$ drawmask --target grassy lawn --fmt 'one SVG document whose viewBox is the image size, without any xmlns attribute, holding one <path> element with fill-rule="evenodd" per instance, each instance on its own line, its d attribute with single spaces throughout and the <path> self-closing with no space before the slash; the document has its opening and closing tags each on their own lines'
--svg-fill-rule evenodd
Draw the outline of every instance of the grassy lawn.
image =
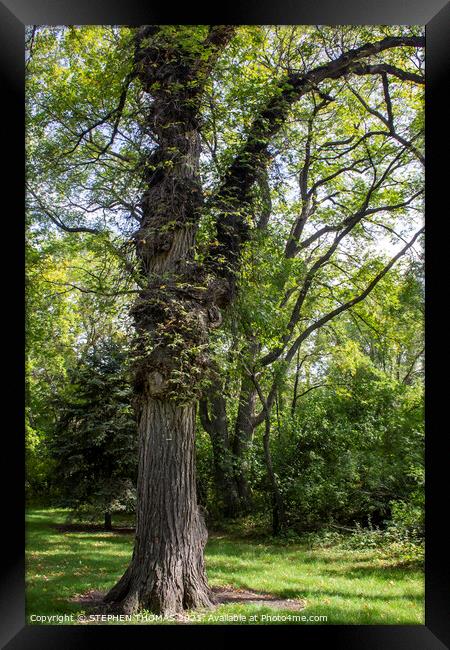
<svg viewBox="0 0 450 650">
<path fill-rule="evenodd" d="M 229 586 L 268 593 L 281 598 L 300 598 L 306 600 L 306 608 L 297 612 L 245 604 L 228 603 L 204 614 L 203 623 L 267 623 L 271 622 L 296 624 L 424 624 L 424 587 L 423 574 L 420 570 L 404 567 L 393 557 L 388 558 L 373 550 L 351 551 L 335 548 L 308 549 L 307 545 L 274 543 L 215 534 L 211 536 L 206 549 L 206 559 L 209 582 L 213 586 Z M 74 615 L 74 625 L 77 615 L 90 612 L 85 605 L 73 602 L 73 598 L 90 590 L 106 591 L 121 576 L 131 556 L 133 538 L 131 534 L 99 531 L 75 532 L 59 532 L 54 524 L 65 523 L 66 512 L 62 510 L 31 510 L 27 516 L 27 621 L 33 615 Z M 308 618 L 325 615 L 328 620 L 314 621 Z M 279 618 L 272 621 L 262 618 L 263 614 Z M 309 620 L 289 619 L 288 615 L 307 618 Z M 232 620 L 233 616 L 241 614 L 241 620 Z M 62 624 L 71 624 L 66 620 L 59 619 Z"/>
</svg>

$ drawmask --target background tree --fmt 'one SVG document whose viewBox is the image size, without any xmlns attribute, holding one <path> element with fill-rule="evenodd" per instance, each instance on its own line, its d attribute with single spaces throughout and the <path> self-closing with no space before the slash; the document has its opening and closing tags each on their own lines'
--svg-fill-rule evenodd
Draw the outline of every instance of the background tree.
<svg viewBox="0 0 450 650">
<path fill-rule="evenodd" d="M 112 514 L 120 510 L 133 511 L 135 506 L 135 485 L 137 466 L 137 454 L 136 425 L 131 404 L 132 396 L 126 370 L 127 353 L 117 340 L 103 338 L 69 374 L 70 383 L 58 398 L 55 409 L 58 414 L 58 421 L 48 447 L 55 464 L 53 479 L 61 505 L 69 507 L 76 513 L 88 509 L 92 514 L 101 513 L 104 517 L 105 528 L 110 530 L 112 526 Z"/>
<path fill-rule="evenodd" d="M 231 392 L 229 410 L 233 411 L 233 401 L 240 405 L 226 428 L 233 433 L 224 435 L 227 407 L 224 379 L 217 381 L 201 404 L 201 422 L 213 439 L 213 448 L 220 457 L 215 463 L 218 493 L 223 493 L 222 485 L 227 484 L 224 514 L 235 516 L 252 510 L 247 478 L 248 464 L 246 460 L 256 426 L 264 421 L 264 407 L 255 415 L 256 389 L 248 365 L 255 369 L 253 374 L 273 372 L 272 387 L 266 396 L 269 411 L 275 402 L 281 377 L 300 352 L 307 339 L 328 322 L 364 299 L 402 255 L 408 254 L 420 235 L 423 155 L 404 136 L 417 143 L 424 137 L 420 103 L 422 78 L 411 74 L 407 84 L 387 81 L 386 72 L 374 67 L 375 80 L 362 75 L 347 79 L 331 91 L 328 87 L 318 97 L 314 94 L 292 109 L 289 122 L 271 144 L 272 172 L 259 175 L 253 206 L 255 228 L 242 260 L 240 279 L 241 291 L 234 305 L 232 332 L 226 345 L 228 359 L 220 362 L 223 368 L 229 367 L 230 354 L 236 361 L 234 368 L 241 376 L 239 392 Z M 367 104 L 381 95 L 388 118 Z M 397 240 L 403 246 L 395 260 L 387 255 Z M 406 105 L 411 108 L 412 122 L 405 120 L 399 108 Z M 393 110 L 390 92 L 395 92 L 397 101 Z M 277 56 L 287 56 L 281 44 Z M 380 118 L 389 128 L 380 130 Z M 409 245 L 405 237 L 408 230 L 412 236 Z M 223 467 L 218 475 L 217 468 L 221 463 Z M 298 200 L 292 200 L 297 190 Z"/>
<path fill-rule="evenodd" d="M 420 264 L 405 261 L 382 280 L 366 300 L 320 329 L 286 371 L 278 386 L 270 418 L 271 430 L 272 466 L 283 502 L 285 535 L 335 527 L 339 530 L 350 529 L 356 525 L 385 527 L 390 526 L 400 504 L 405 535 L 423 533 L 423 473 L 424 469 L 423 438 L 423 281 Z M 248 483 L 252 491 L 253 508 L 246 526 L 262 522 L 264 526 L 276 524 L 268 515 L 273 509 L 273 489 L 267 473 L 263 443 L 267 422 L 255 428 L 248 452 Z M 215 451 L 201 433 L 198 443 L 200 475 L 205 505 L 214 521 L 221 503 L 214 488 Z M 235 368 L 228 368 L 230 393 L 225 402 L 230 417 L 233 393 L 240 380 Z M 262 378 L 262 389 L 270 386 L 270 375 Z"/>
<path fill-rule="evenodd" d="M 421 295 L 420 285 L 415 287 L 415 298 L 411 294 L 411 277 L 405 268 L 381 285 L 363 314 L 359 309 L 355 327 L 355 313 L 349 312 L 349 317 L 331 327 L 319 344 L 329 351 L 327 358 L 313 357 L 308 373 L 301 373 L 298 388 L 299 398 L 292 412 L 290 400 L 285 400 L 285 412 L 280 416 L 281 427 L 273 442 L 277 470 L 294 527 L 313 529 L 328 524 L 350 527 L 356 524 L 385 526 L 397 501 L 408 502 L 412 509 L 423 487 L 423 378 L 420 359 L 416 359 L 414 377 L 410 380 L 408 359 L 399 374 L 397 365 L 399 357 L 406 356 L 412 340 L 421 335 L 416 326 L 420 319 L 416 301 Z M 403 324 L 395 332 L 386 326 L 386 319 Z M 325 342 L 328 337 L 334 343 Z"/>
</svg>

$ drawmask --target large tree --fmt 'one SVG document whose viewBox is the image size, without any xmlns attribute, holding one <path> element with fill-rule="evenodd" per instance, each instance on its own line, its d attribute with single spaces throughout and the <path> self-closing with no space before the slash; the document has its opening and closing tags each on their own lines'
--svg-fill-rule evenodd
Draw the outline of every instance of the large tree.
<svg viewBox="0 0 450 650">
<path fill-rule="evenodd" d="M 206 390 L 209 371 L 208 334 L 222 324 L 223 312 L 235 301 L 245 246 L 257 228 L 253 223 L 256 186 L 274 159 L 271 146 L 303 98 L 314 96 L 327 103 L 335 85 L 351 76 L 381 78 L 385 88 L 389 77 L 417 84 L 423 80 L 410 55 L 424 46 L 424 39 L 415 29 L 352 29 L 295 28 L 290 35 L 277 30 L 226 26 L 148 26 L 133 29 L 82 28 L 29 30 L 29 111 L 30 129 L 29 204 L 31 212 L 65 232 L 100 238 L 99 249 L 116 256 L 121 265 L 124 290 L 137 294 L 132 309 L 136 335 L 134 397 L 139 437 L 136 538 L 132 559 L 124 575 L 106 597 L 106 602 L 129 613 L 143 607 L 163 614 L 211 604 L 202 554 L 208 534 L 197 503 L 195 468 L 195 419 L 197 400 Z M 418 237 L 417 232 L 359 293 L 314 320 L 300 333 L 295 330 L 314 275 L 330 259 L 342 239 L 365 218 L 383 209 L 379 189 L 401 156 L 392 150 L 370 158 L 373 172 L 367 185 L 359 189 L 350 212 L 309 237 L 308 245 L 325 231 L 335 233 L 334 240 L 302 275 L 282 340 L 262 355 L 261 364 L 267 364 L 283 355 L 288 364 L 307 335 L 347 308 L 363 299 Z M 204 172 L 207 103 L 222 103 L 222 116 L 212 108 L 212 119 L 229 126 L 226 85 L 232 78 L 236 86 L 242 120 L 235 125 L 234 144 L 221 152 L 217 129 L 206 145 L 217 173 Z M 315 197 L 312 190 L 286 246 L 287 259 L 307 244 L 299 241 L 305 221 L 311 216 Z M 259 61 L 251 73 L 262 76 L 245 97 L 240 96 L 239 61 L 243 54 Z M 250 367 L 244 388 L 253 399 L 257 392 L 264 407 L 260 419 L 267 421 L 272 394 L 265 398 L 255 373 Z M 417 145 L 395 131 L 386 94 L 389 134 L 414 156 Z M 274 63 L 272 53 L 279 38 L 289 41 L 293 59 L 286 57 L 286 47 Z M 399 203 L 402 207 L 417 198 L 418 191 L 413 187 Z M 123 217 L 125 239 L 118 235 L 118 214 Z M 302 192 L 309 192 L 305 169 Z M 224 67 L 228 48 L 229 74 Z M 231 142 L 229 130 L 223 137 Z"/>
</svg>

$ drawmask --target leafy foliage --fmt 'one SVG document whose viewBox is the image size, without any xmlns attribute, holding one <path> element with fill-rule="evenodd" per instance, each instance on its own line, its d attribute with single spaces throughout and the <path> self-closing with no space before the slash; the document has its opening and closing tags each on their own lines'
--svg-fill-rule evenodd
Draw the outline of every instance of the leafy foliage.
<svg viewBox="0 0 450 650">
<path fill-rule="evenodd" d="M 53 480 L 55 493 L 61 504 L 75 511 L 88 508 L 94 512 L 111 512 L 134 509 L 135 493 L 134 487 L 137 462 L 136 447 L 136 428 L 131 405 L 131 392 L 124 362 L 125 352 L 118 342 L 111 339 L 102 339 L 70 374 L 70 382 L 57 401 L 58 422 L 49 444 L 50 453 L 55 463 Z"/>
<path fill-rule="evenodd" d="M 421 36 L 420 26 L 240 26 L 206 78 L 200 109 L 202 206 L 192 258 L 210 281 L 208 264 L 220 249 L 218 227 L 225 219 L 217 199 L 231 169 L 250 141 L 255 150 L 264 144 L 264 160 L 241 161 L 243 172 L 256 173 L 243 201 L 233 204 L 233 218 L 251 234 L 240 252 L 235 301 L 223 313 L 223 327 L 210 333 L 209 342 L 195 342 L 195 321 L 183 329 L 181 311 L 174 310 L 174 326 L 160 333 L 179 362 L 173 393 L 186 386 L 186 400 L 216 384 L 225 399 L 229 437 L 235 441 L 243 386 L 250 376 L 258 381 L 269 406 L 274 470 L 287 507 L 287 524 L 294 530 L 311 530 L 330 525 L 374 524 L 418 536 L 423 488 L 423 281 L 420 237 L 405 251 L 402 264 L 387 266 L 423 223 L 423 54 L 421 48 L 395 47 L 369 57 L 363 62 L 389 71 L 366 74 L 355 66 L 342 75 L 326 77 L 283 112 L 266 142 L 262 136 L 271 116 L 263 110 L 295 90 L 295 81 L 357 47 L 389 38 Z M 135 471 L 133 427 L 122 343 L 130 328 L 129 310 L 135 297 L 148 282 L 136 257 L 135 233 L 142 221 L 142 198 L 147 180 L 174 165 L 170 150 L 159 167 L 152 157 L 159 145 L 145 120 L 160 85 L 146 93 L 133 74 L 133 29 L 113 26 L 28 27 L 27 94 L 27 434 L 28 492 L 36 497 L 52 490 L 74 507 L 90 504 L 103 509 L 123 506 Z M 254 518 L 262 517 L 273 506 L 263 450 L 262 418 L 258 419 L 243 453 L 254 498 Z M 207 62 L 207 26 L 162 26 L 159 38 L 173 43 L 187 61 Z M 220 515 L 213 476 L 213 447 L 203 431 L 198 433 L 199 489 L 208 512 Z M 357 298 L 379 277 L 379 282 L 364 299 L 333 317 L 335 310 Z M 254 391 L 252 407 L 255 419 L 263 411 Z M 177 224 L 170 214 L 163 227 L 171 231 Z M 242 463 L 227 449 L 231 468 Z M 207 372 L 207 347 L 214 372 Z"/>
</svg>

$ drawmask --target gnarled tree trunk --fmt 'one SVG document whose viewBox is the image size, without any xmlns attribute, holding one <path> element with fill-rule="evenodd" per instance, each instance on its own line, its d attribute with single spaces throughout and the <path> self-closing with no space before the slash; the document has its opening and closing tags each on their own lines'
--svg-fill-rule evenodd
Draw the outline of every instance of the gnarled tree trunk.
<svg viewBox="0 0 450 650">
<path fill-rule="evenodd" d="M 206 56 L 199 58 L 187 44 L 183 28 L 148 26 L 136 30 L 136 73 L 152 100 L 145 124 L 158 146 L 144 162 L 146 189 L 143 197 L 141 226 L 135 234 L 136 248 L 147 283 L 132 310 L 137 334 L 135 387 L 135 402 L 139 431 L 139 451 L 136 536 L 133 556 L 127 571 L 105 599 L 114 608 L 128 613 L 144 608 L 157 613 L 168 614 L 211 604 L 203 560 L 207 531 L 197 503 L 195 467 L 195 409 L 207 363 L 206 350 L 208 328 L 220 324 L 220 312 L 217 306 L 217 287 L 209 290 L 205 278 L 194 262 L 195 235 L 202 207 L 202 195 L 199 168 L 200 149 L 199 112 L 201 91 L 210 58 L 231 36 L 233 29 L 226 26 L 211 29 L 204 44 Z"/>
</svg>

